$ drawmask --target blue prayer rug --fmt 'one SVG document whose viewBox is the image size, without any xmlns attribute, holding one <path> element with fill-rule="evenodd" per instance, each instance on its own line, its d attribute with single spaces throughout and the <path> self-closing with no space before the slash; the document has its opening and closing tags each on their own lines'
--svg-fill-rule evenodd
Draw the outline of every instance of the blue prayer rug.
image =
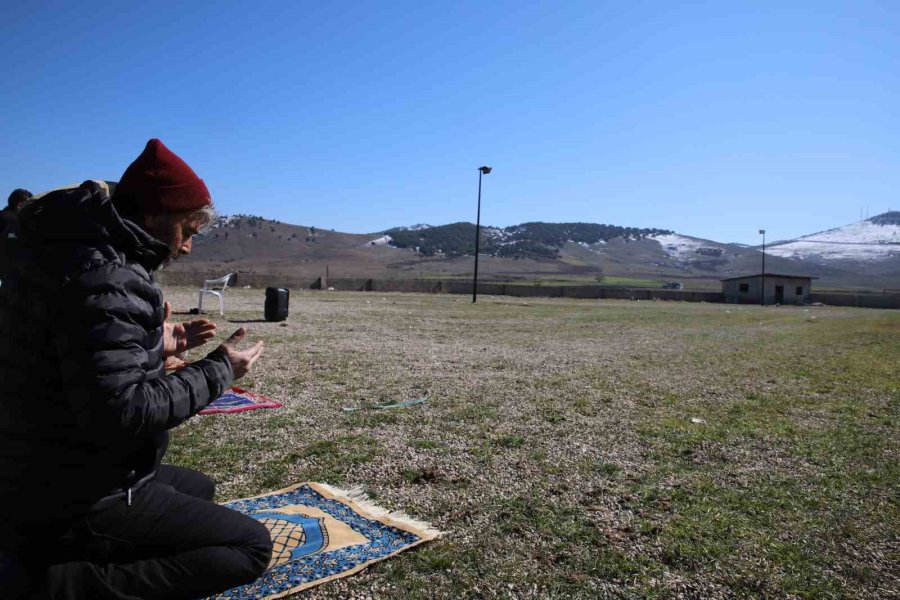
<svg viewBox="0 0 900 600">
<path fill-rule="evenodd" d="M 439 532 L 426 523 L 416 521 L 400 513 L 391 513 L 372 504 L 358 491 L 342 491 L 320 483 L 304 483 L 257 497 L 228 502 L 224 505 L 257 519 L 269 529 L 273 542 L 273 553 L 268 570 L 255 582 L 211 597 L 217 600 L 222 599 L 258 600 L 279 598 L 328 581 L 353 574 L 374 563 L 440 536 Z"/>
<path fill-rule="evenodd" d="M 280 408 L 284 405 L 265 396 L 257 394 L 235 386 L 231 386 L 220 396 L 199 412 L 200 415 L 223 413 L 233 413 L 266 408 Z"/>
</svg>

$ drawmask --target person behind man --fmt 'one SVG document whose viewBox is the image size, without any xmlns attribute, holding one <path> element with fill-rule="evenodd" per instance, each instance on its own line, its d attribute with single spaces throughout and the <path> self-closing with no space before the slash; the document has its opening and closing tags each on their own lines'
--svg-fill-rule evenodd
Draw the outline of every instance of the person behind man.
<svg viewBox="0 0 900 600">
<path fill-rule="evenodd" d="M 210 195 L 202 179 L 158 140 L 153 139 L 124 173 L 111 199 L 105 182 L 87 181 L 78 187 L 49 192 L 19 212 L 17 236 L 4 238 L 0 259 L 0 365 L 0 507 L 0 597 L 166 599 L 203 597 L 256 579 L 269 564 L 272 544 L 267 529 L 259 522 L 212 502 L 214 482 L 197 471 L 160 464 L 168 443 L 167 431 L 194 416 L 251 368 L 262 352 L 262 342 L 241 351 L 242 328 L 205 357 L 168 376 L 163 367 L 165 357 L 206 342 L 214 335 L 215 325 L 204 319 L 176 325 L 165 324 L 167 308 L 152 273 L 162 265 L 192 251 L 192 238 L 213 219 Z"/>
<path fill-rule="evenodd" d="M 22 188 L 17 188 L 8 196 L 8 204 L 6 210 L 16 212 L 21 208 L 22 204 L 33 196 L 31 192 Z"/>
<path fill-rule="evenodd" d="M 7 207 L 0 211 L 0 234 L 4 233 L 10 229 L 16 218 L 16 214 L 23 203 L 32 197 L 32 193 L 25 189 L 17 188 L 9 195 Z"/>
</svg>

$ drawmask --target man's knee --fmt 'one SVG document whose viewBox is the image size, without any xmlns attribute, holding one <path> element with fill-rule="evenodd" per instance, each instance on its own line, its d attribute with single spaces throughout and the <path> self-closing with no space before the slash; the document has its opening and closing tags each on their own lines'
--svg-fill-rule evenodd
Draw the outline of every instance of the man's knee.
<svg viewBox="0 0 900 600">
<path fill-rule="evenodd" d="M 212 501 L 215 495 L 215 484 L 210 477 L 199 471 L 185 467 L 169 465 L 161 465 L 157 473 L 156 482 L 169 485 L 179 492 L 203 500 Z"/>
<path fill-rule="evenodd" d="M 193 483 L 195 486 L 195 496 L 205 500 L 212 501 L 215 496 L 215 483 L 210 477 L 203 473 L 197 472 Z"/>
<path fill-rule="evenodd" d="M 247 558 L 249 581 L 252 581 L 259 577 L 267 568 L 271 559 L 273 548 L 273 544 L 269 530 L 260 522 L 248 517 L 247 519 L 251 522 L 247 524 L 246 540 L 243 546 L 243 550 Z"/>
</svg>

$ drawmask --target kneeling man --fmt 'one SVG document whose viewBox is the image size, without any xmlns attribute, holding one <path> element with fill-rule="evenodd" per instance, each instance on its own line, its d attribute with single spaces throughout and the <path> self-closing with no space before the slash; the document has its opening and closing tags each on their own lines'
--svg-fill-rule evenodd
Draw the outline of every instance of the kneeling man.
<svg viewBox="0 0 900 600">
<path fill-rule="evenodd" d="M 168 376 L 163 368 L 166 356 L 203 343 L 214 335 L 215 325 L 203 319 L 171 327 L 165 322 L 166 306 L 152 273 L 164 263 L 190 252 L 193 236 L 210 223 L 213 214 L 208 188 L 187 164 L 155 138 L 126 170 L 111 197 L 106 183 L 93 181 L 33 198 L 20 211 L 15 231 L 3 236 L 0 256 L 0 454 L 0 597 L 154 599 L 199 598 L 254 580 L 265 570 L 271 555 L 271 541 L 267 529 L 255 520 L 213 503 L 214 483 L 200 472 L 160 464 L 168 443 L 167 431 L 195 415 L 250 369 L 262 351 L 262 343 L 239 350 L 242 328 L 204 358 Z"/>
</svg>

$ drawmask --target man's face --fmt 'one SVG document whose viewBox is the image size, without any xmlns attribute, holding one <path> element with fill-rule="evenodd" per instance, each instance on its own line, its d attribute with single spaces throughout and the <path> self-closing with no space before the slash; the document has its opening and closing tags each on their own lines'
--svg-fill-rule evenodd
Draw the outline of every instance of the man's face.
<svg viewBox="0 0 900 600">
<path fill-rule="evenodd" d="M 193 212 L 156 215 L 147 216 L 146 223 L 147 232 L 170 248 L 170 255 L 166 262 L 169 262 L 190 253 L 192 248 L 192 237 L 198 233 L 202 225 L 202 218 Z"/>
</svg>

